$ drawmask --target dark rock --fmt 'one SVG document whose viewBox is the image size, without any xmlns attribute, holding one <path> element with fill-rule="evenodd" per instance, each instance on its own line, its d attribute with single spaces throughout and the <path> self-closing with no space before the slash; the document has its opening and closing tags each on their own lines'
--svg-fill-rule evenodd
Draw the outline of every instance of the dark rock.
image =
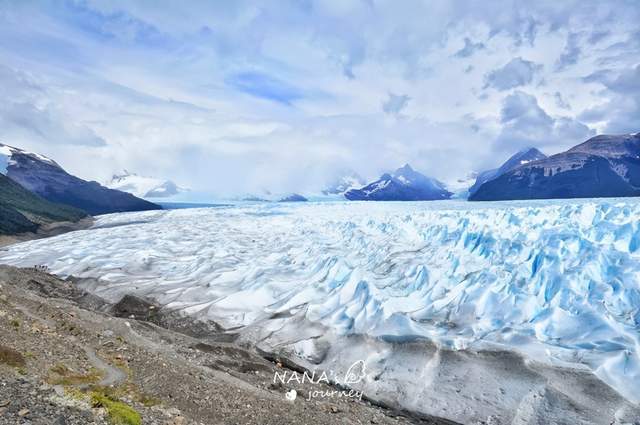
<svg viewBox="0 0 640 425">
<path fill-rule="evenodd" d="M 237 338 L 236 334 L 227 334 L 223 328 L 213 321 L 204 321 L 195 319 L 184 315 L 176 311 L 164 308 L 159 305 L 134 295 L 125 295 L 122 299 L 111 307 L 110 313 L 116 317 L 129 318 L 141 321 L 152 323 L 158 326 L 196 338 L 202 338 L 212 342 L 234 342 Z"/>
<path fill-rule="evenodd" d="M 14 367 L 24 367 L 26 363 L 23 355 L 14 349 L 13 348 L 0 345 L 0 364 L 5 364 Z"/>
<path fill-rule="evenodd" d="M 138 320 L 153 322 L 158 313 L 159 306 L 157 306 L 137 296 L 128 294 L 122 297 L 120 301 L 113 305 L 111 311 L 114 316 L 124 318 L 132 318 Z"/>
</svg>

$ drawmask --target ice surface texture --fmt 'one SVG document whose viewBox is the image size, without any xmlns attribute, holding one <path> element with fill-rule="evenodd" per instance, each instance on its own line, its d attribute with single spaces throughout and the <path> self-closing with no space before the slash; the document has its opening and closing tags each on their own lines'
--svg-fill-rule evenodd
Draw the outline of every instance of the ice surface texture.
<svg viewBox="0 0 640 425">
<path fill-rule="evenodd" d="M 232 325 L 250 325 L 278 313 L 297 313 L 340 334 L 362 334 L 402 341 L 424 336 L 444 347 L 477 349 L 498 346 L 553 363 L 585 365 L 630 401 L 640 401 L 640 203 L 637 199 L 608 200 L 460 204 L 453 202 L 412 203 L 339 203 L 248 206 L 119 214 L 99 217 L 93 229 L 12 246 L 0 254 L 0 262 L 24 266 L 46 263 L 55 274 L 101 278 L 109 284 L 92 288 L 102 296 L 114 299 L 126 291 L 154 297 L 161 302 Z"/>
</svg>

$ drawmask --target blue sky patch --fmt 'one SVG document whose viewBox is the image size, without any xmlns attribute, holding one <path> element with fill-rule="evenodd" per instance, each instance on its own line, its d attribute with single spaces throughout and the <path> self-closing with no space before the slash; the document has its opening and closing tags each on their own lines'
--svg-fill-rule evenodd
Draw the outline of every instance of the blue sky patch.
<svg viewBox="0 0 640 425">
<path fill-rule="evenodd" d="M 276 102 L 287 105 L 291 105 L 291 103 L 304 97 L 302 91 L 291 85 L 283 81 L 260 72 L 243 72 L 232 75 L 226 79 L 227 85 L 252 96 Z"/>
</svg>

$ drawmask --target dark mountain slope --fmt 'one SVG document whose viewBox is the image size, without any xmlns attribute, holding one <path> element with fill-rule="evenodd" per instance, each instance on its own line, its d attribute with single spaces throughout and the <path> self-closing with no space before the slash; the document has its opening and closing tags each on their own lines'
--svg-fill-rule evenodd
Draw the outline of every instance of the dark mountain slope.
<svg viewBox="0 0 640 425">
<path fill-rule="evenodd" d="M 469 190 L 470 195 L 474 194 L 483 184 L 504 174 L 522 165 L 538 160 L 547 158 L 547 156 L 536 148 L 531 147 L 520 151 L 513 155 L 498 168 L 481 172 L 478 176 L 473 186 Z"/>
<path fill-rule="evenodd" d="M 77 221 L 87 216 L 85 212 L 69 206 L 52 203 L 30 192 L 0 173 L 0 234 L 11 234 L 36 231 L 40 224 L 61 221 Z"/>
<path fill-rule="evenodd" d="M 161 209 L 158 205 L 138 198 L 128 193 L 106 188 L 98 183 L 85 181 L 68 173 L 55 162 L 43 156 L 0 144 L 0 148 L 10 152 L 10 157 L 7 162 L 6 175 L 11 179 L 30 191 L 52 202 L 66 204 L 83 210 L 93 215 L 129 211 L 137 211 Z"/>
<path fill-rule="evenodd" d="M 611 136 L 607 135 L 597 136 L 564 152 L 547 158 L 522 165 L 505 174 L 483 184 L 469 199 L 474 201 L 491 200 L 576 198 L 595 197 L 617 197 L 640 196 L 640 134 Z"/>
</svg>

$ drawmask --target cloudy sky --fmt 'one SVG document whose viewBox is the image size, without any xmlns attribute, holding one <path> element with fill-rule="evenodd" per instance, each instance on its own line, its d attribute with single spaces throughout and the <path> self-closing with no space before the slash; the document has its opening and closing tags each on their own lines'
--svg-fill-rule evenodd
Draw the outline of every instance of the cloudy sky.
<svg viewBox="0 0 640 425">
<path fill-rule="evenodd" d="M 265 1 L 22 1 L 0 0 L 0 141 L 46 154 L 80 177 L 102 181 L 123 168 L 142 174 L 169 178 L 198 190 L 218 193 L 251 192 L 265 187 L 275 191 L 313 191 L 341 171 L 352 169 L 368 178 L 408 162 L 421 172 L 448 181 L 496 165 L 518 150 L 532 145 L 551 155 L 599 133 L 640 132 L 640 4 L 636 0 L 622 1 L 475 1 L 287 0 Z"/>
</svg>

